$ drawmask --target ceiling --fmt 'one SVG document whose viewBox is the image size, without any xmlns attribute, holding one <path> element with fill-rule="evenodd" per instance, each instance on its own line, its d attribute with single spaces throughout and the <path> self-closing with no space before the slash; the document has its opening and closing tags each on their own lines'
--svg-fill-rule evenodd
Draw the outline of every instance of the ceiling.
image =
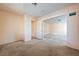
<svg viewBox="0 0 79 59">
<path fill-rule="evenodd" d="M 39 17 L 38 18 L 47 14 L 55 11 L 68 6 L 73 4 L 69 3 L 39 3 L 35 6 L 31 3 L 3 3 L 5 4 L 0 4 L 0 6 L 3 6 L 7 7 L 7 9 L 9 9 L 10 11 L 10 9 L 17 12 L 21 14 L 27 14 L 35 17 Z M 2 7 L 0 7 L 0 8 L 1 8 Z"/>
<path fill-rule="evenodd" d="M 62 15 L 63 16 L 60 16 L 48 19 L 49 20 L 44 20 L 44 22 L 49 23 L 67 23 L 67 21 L 66 16 Z"/>
</svg>

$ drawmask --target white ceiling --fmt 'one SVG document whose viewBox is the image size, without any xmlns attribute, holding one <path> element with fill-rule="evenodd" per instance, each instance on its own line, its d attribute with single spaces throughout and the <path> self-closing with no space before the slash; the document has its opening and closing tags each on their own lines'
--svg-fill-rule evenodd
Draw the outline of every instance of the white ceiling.
<svg viewBox="0 0 79 59">
<path fill-rule="evenodd" d="M 39 5 L 35 6 L 31 3 L 3 3 L 5 4 L 0 4 L 2 6 L 3 5 L 11 9 L 12 10 L 22 14 L 28 14 L 35 17 L 40 17 L 52 12 L 53 12 L 62 8 L 64 8 L 70 5 L 73 5 L 70 3 L 39 3 L 37 4 Z"/>
</svg>

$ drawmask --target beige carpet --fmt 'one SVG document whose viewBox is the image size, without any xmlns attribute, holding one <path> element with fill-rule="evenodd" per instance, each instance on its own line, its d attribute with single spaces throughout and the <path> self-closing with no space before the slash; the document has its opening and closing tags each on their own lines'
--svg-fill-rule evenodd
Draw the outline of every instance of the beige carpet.
<svg viewBox="0 0 79 59">
<path fill-rule="evenodd" d="M 37 40 L 36 39 L 26 42 L 21 41 L 17 42 L 7 45 L 1 46 L 0 49 L 0 55 L 3 56 L 74 56 L 72 55 L 76 56 L 79 56 L 79 51 L 76 50 L 65 46 L 66 43 L 64 41 L 60 40 L 49 39 L 41 40 Z"/>
</svg>

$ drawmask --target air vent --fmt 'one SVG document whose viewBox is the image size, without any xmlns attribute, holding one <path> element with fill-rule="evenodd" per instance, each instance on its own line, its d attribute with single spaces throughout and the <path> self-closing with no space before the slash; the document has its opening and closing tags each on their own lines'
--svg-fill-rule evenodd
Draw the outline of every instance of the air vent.
<svg viewBox="0 0 79 59">
<path fill-rule="evenodd" d="M 71 12 L 73 13 L 69 13 L 69 16 L 73 16 L 76 15 L 76 12 Z"/>
</svg>

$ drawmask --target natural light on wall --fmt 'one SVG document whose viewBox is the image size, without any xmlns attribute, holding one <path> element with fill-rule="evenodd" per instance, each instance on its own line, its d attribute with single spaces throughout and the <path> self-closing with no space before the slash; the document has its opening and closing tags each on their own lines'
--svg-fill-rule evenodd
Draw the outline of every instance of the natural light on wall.
<svg viewBox="0 0 79 59">
<path fill-rule="evenodd" d="M 49 32 L 55 35 L 67 35 L 67 24 L 65 23 L 58 23 L 60 24 L 56 23 L 54 24 L 49 25 L 52 27 L 50 29 L 52 30 Z"/>
</svg>

